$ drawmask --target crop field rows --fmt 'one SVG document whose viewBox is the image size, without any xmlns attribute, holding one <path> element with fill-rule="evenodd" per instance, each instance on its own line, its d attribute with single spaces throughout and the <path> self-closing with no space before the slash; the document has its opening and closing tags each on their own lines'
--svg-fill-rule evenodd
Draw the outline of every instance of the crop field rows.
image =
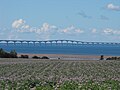
<svg viewBox="0 0 120 90">
<path fill-rule="evenodd" d="M 119 90 L 120 86 L 120 61 L 102 61 L 98 60 L 88 61 L 67 60 L 46 60 L 24 59 L 0 59 L 0 90 Z"/>
</svg>

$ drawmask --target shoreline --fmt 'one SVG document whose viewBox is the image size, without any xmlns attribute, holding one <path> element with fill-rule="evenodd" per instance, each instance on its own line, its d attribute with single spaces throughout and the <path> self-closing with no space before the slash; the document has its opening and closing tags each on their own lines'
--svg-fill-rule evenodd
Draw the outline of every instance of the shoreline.
<svg viewBox="0 0 120 90">
<path fill-rule="evenodd" d="M 22 53 L 18 53 L 18 57 L 22 55 L 28 55 L 30 59 L 31 58 L 34 56 L 43 57 L 41 56 L 46 56 L 50 58 L 51 59 L 57 59 L 70 60 L 99 60 L 101 55 L 80 55 L 66 54 L 36 54 Z M 105 55 L 104 57 L 105 59 L 109 57 L 113 57 L 111 56 Z"/>
</svg>

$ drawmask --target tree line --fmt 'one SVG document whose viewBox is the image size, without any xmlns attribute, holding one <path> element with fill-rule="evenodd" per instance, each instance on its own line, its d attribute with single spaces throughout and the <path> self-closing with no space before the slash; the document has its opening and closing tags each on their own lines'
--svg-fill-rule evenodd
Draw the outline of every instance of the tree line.
<svg viewBox="0 0 120 90">
<path fill-rule="evenodd" d="M 4 51 L 1 47 L 0 49 L 0 58 L 29 58 L 29 56 L 27 55 L 22 55 L 19 57 L 17 56 L 17 52 L 14 50 L 12 50 L 9 52 Z M 50 59 L 46 56 L 38 57 L 39 56 L 34 56 L 31 58 L 36 59 Z"/>
<path fill-rule="evenodd" d="M 9 52 L 4 51 L 1 47 L 0 50 L 0 58 L 17 58 L 17 52 L 14 50 L 12 50 Z"/>
<path fill-rule="evenodd" d="M 120 57 L 109 57 L 105 59 L 103 54 L 102 56 L 101 54 L 100 59 L 101 60 L 120 60 Z"/>
<path fill-rule="evenodd" d="M 120 57 L 109 57 L 105 60 L 120 60 Z"/>
</svg>

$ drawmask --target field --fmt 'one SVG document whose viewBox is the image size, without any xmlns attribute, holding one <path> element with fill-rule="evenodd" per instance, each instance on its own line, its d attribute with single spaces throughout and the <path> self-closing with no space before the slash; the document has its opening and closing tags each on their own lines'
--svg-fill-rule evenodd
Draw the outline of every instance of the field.
<svg viewBox="0 0 120 90">
<path fill-rule="evenodd" d="M 96 60 L 92 60 L 88 61 L 82 60 L 84 61 L 70 60 L 71 61 L 65 60 L 45 60 L 25 59 L 0 59 L 0 90 L 119 90 L 120 88 L 120 61 L 108 61 L 102 60 L 104 61 Z"/>
</svg>

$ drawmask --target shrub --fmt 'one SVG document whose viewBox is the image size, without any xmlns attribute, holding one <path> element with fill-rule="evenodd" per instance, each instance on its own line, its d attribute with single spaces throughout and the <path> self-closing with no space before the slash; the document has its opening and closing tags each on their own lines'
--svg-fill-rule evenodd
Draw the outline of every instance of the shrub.
<svg viewBox="0 0 120 90">
<path fill-rule="evenodd" d="M 111 60 L 110 56 L 109 58 L 106 58 L 106 60 Z"/>
<path fill-rule="evenodd" d="M 40 59 L 40 57 L 36 56 L 31 57 L 34 59 Z"/>
<path fill-rule="evenodd" d="M 17 58 L 17 52 L 15 50 L 11 50 L 10 54 L 11 58 Z"/>
<path fill-rule="evenodd" d="M 20 58 L 29 58 L 29 56 L 27 55 L 21 55 Z"/>
<path fill-rule="evenodd" d="M 46 56 L 44 56 L 40 59 L 50 59 Z"/>
<path fill-rule="evenodd" d="M 120 60 L 120 57 L 108 57 L 110 58 L 106 58 L 106 60 Z"/>
</svg>

